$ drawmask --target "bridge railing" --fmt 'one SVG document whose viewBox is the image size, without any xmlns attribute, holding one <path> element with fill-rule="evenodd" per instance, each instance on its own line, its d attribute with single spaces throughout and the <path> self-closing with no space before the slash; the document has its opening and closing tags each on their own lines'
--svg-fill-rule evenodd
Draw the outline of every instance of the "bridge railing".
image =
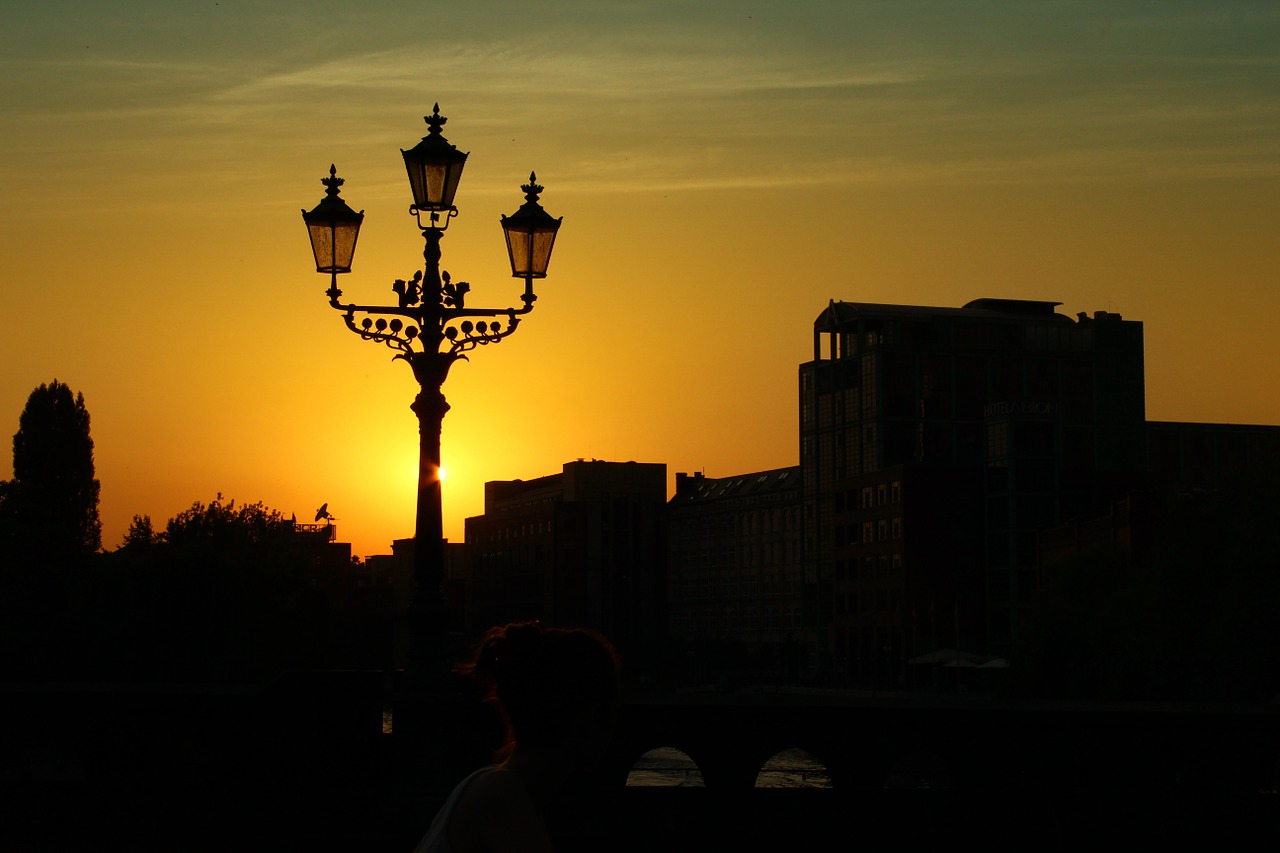
<svg viewBox="0 0 1280 853">
<path fill-rule="evenodd" d="M 1009 835 L 1056 826 L 1059 837 L 1087 842 L 1086 830 L 1119 820 L 1139 838 L 1156 832 L 1175 842 L 1200 831 L 1280 833 L 1280 710 L 1271 707 L 1068 705 L 946 701 L 935 697 L 879 699 L 714 694 L 633 699 L 621 709 L 614 741 L 595 777 L 568 794 L 549 819 L 564 849 L 665 850 L 790 844 L 828 832 L 853 832 L 865 839 L 933 843 L 961 830 Z M 423 767 L 399 735 L 384 733 L 387 681 L 380 672 L 299 673 L 267 689 L 200 685 L 0 685 L 0 792 L 7 816 L 0 824 L 0 849 L 64 849 L 105 839 L 127 839 L 134 850 L 327 848 L 407 851 L 425 828 L 443 792 L 422 786 Z M 704 787 L 627 788 L 627 777 L 639 758 L 654 748 L 680 749 L 697 765 Z M 803 749 L 825 768 L 831 789 L 756 789 L 757 775 L 773 755 Z M 462 727 L 445 725 L 440 738 L 456 740 Z M 174 844 L 196 827 L 203 837 Z"/>
</svg>

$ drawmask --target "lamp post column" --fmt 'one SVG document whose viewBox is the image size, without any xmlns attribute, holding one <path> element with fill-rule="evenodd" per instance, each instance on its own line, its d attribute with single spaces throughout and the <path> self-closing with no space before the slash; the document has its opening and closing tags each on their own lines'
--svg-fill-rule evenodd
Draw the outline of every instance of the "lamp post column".
<svg viewBox="0 0 1280 853">
<path fill-rule="evenodd" d="M 450 668 L 448 641 L 449 610 L 444 590 L 446 576 L 441 478 L 441 440 L 443 420 L 450 408 L 442 389 L 456 354 L 440 348 L 447 338 L 443 334 L 440 267 L 442 228 L 430 227 L 422 229 L 424 240 L 422 290 L 422 350 L 408 358 L 420 390 L 410 407 L 419 420 L 419 467 L 417 483 L 413 569 L 414 589 L 408 612 L 411 646 L 399 729 L 412 731 L 424 715 L 430 713 L 428 704 L 445 696 Z"/>
<path fill-rule="evenodd" d="M 441 461 L 441 437 L 443 418 L 450 408 L 441 389 L 447 366 L 442 370 L 419 371 L 419 363 L 430 360 L 437 367 L 444 354 L 433 353 L 414 360 L 414 368 L 422 388 L 410 407 L 418 418 L 420 439 L 413 572 L 415 588 L 410 607 L 410 625 L 413 641 L 410 666 L 416 669 L 425 664 L 429 672 L 435 659 L 444 657 L 448 615 L 443 592 L 445 570 L 441 483 L 439 474 Z"/>
</svg>

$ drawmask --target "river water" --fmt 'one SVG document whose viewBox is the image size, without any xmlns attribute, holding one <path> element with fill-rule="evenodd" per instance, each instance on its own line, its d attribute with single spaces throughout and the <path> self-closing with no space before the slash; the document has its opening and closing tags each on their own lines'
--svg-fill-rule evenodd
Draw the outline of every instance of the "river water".
<svg viewBox="0 0 1280 853">
<path fill-rule="evenodd" d="M 628 775 L 627 785 L 633 787 L 704 787 L 703 777 L 696 764 L 682 751 L 672 748 L 660 748 L 649 751 L 639 758 Z M 766 762 L 757 777 L 756 788 L 832 788 L 826 768 L 811 754 L 803 750 L 793 749 L 780 752 Z"/>
</svg>

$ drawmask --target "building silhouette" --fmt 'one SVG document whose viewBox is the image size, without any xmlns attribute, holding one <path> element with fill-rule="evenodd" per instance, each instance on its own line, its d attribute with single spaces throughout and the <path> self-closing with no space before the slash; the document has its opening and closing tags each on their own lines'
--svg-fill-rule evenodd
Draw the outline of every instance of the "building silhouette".
<svg viewBox="0 0 1280 853">
<path fill-rule="evenodd" d="M 663 513 L 666 497 L 666 464 L 577 460 L 563 465 L 562 472 L 530 480 L 492 481 L 485 484 L 485 514 L 465 519 L 467 593 L 466 622 L 473 637 L 491 626 L 535 618 L 555 625 L 589 627 L 607 634 L 633 661 L 665 635 Z"/>
<path fill-rule="evenodd" d="M 700 474 L 677 473 L 675 494 L 668 505 L 666 520 L 670 574 L 668 605 L 671 636 L 684 652 L 686 666 L 702 677 L 734 668 L 749 669 L 757 678 L 797 675 L 802 668 L 803 563 L 800 470 L 792 467 L 712 479 Z"/>
<path fill-rule="evenodd" d="M 817 678 L 855 683 L 928 687 L 944 649 L 966 662 L 1017 657 L 1020 624 L 1047 579 L 1085 563 L 1133 564 L 1179 520 L 1256 504 L 1280 471 L 1280 427 L 1145 421 L 1143 325 L 1108 312 L 1067 316 L 1046 300 L 977 299 L 959 308 L 833 302 L 815 319 L 813 359 L 799 366 L 798 466 L 720 477 L 677 473 L 675 494 L 665 506 L 665 465 L 578 460 L 543 478 L 486 483 L 485 514 L 466 520 L 466 572 L 450 584 L 450 602 L 465 601 L 462 636 L 475 636 L 491 625 L 532 618 L 598 628 L 632 651 L 667 653 L 664 664 L 696 677 Z"/>
<path fill-rule="evenodd" d="M 370 586 L 385 589 L 390 602 L 392 641 L 392 666 L 398 668 L 408 666 L 413 646 L 413 637 L 409 619 L 409 612 L 415 591 L 414 570 L 415 538 L 410 537 L 392 540 L 392 554 L 365 557 L 363 575 Z M 464 543 L 451 543 L 446 539 L 444 543 L 444 576 L 442 588 L 448 606 L 447 613 L 448 623 L 446 631 L 451 649 L 459 654 L 474 648 L 475 635 L 466 633 L 464 610 L 467 592 Z"/>
<path fill-rule="evenodd" d="M 861 681 L 903 681 L 911 659 L 943 647 L 1007 656 L 1015 643 L 1019 608 L 1035 590 L 1037 529 L 1103 513 L 1111 499 L 1133 489 L 1144 466 L 1145 426 L 1142 324 L 1105 312 L 1071 318 L 1055 312 L 1058 302 L 979 298 L 959 308 L 832 302 L 814 322 L 814 359 L 800 366 L 800 449 L 804 502 L 807 593 L 805 618 L 820 649 L 832 657 L 824 666 Z"/>
<path fill-rule="evenodd" d="M 1151 475 L 1148 485 L 1151 490 L 1170 492 L 1211 491 L 1234 491 L 1249 483 L 1276 476 L 1280 471 L 1280 426 L 1152 421 L 1147 424 L 1147 467 Z"/>
</svg>

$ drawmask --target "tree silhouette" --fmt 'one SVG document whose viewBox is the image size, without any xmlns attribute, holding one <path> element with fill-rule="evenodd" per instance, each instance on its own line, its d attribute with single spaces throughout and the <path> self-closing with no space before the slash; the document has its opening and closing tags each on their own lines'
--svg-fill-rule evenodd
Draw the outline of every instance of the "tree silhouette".
<svg viewBox="0 0 1280 853">
<path fill-rule="evenodd" d="M 79 616 L 91 609 L 81 580 L 90 574 L 86 569 L 100 547 L 101 529 L 98 512 L 99 482 L 94 476 L 93 443 L 89 435 L 89 418 L 82 395 L 74 395 L 67 386 L 55 380 L 32 391 L 20 416 L 18 432 L 13 437 L 13 480 L 0 482 L 0 667 L 13 679 L 52 677 L 65 672 L 92 642 L 84 635 L 85 623 Z"/>
<path fill-rule="evenodd" d="M 164 541 L 164 534 L 155 532 L 150 516 L 145 514 L 141 515 L 135 514 L 119 548 L 124 549 L 139 550 L 149 548 Z"/>
<path fill-rule="evenodd" d="M 21 556 L 55 559 L 71 555 L 95 553 L 101 546 L 101 526 L 98 511 L 100 484 L 94 475 L 93 442 L 90 436 L 90 420 L 82 394 L 73 395 L 69 387 L 56 380 L 33 390 L 20 417 L 19 428 L 13 439 L 13 480 L 0 484 L 0 517 L 8 547 Z"/>
<path fill-rule="evenodd" d="M 380 666 L 389 656 L 389 589 L 359 588 L 352 566 L 326 559 L 327 540 L 299 533 L 293 520 L 260 502 L 240 503 L 219 493 L 211 502 L 197 501 L 169 519 L 160 533 L 147 515 L 135 516 L 120 548 L 98 557 L 101 569 L 83 576 L 83 600 L 92 604 L 81 612 L 80 626 L 95 639 L 74 663 L 85 678 L 157 681 L 256 681 L 293 669 Z"/>
<path fill-rule="evenodd" d="M 220 492 L 208 505 L 198 501 L 169 520 L 164 535 L 164 540 L 178 549 L 203 550 L 225 553 L 255 546 L 263 546 L 280 542 L 292 533 L 293 525 L 285 519 L 282 513 L 259 502 L 237 505 L 234 499 L 226 502 Z"/>
</svg>

